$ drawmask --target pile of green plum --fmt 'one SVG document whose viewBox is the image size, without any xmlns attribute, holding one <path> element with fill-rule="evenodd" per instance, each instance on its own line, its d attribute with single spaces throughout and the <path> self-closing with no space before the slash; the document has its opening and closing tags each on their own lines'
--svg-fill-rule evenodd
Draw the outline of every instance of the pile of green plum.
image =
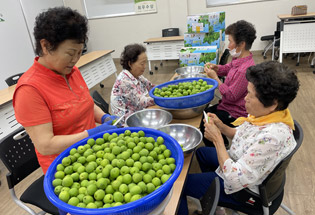
<svg viewBox="0 0 315 215">
<path fill-rule="evenodd" d="M 102 138 L 93 139 L 93 138 L 88 139 L 85 145 L 81 145 L 76 148 L 72 148 L 68 156 L 63 158 L 61 163 L 57 165 L 56 170 L 52 184 L 54 188 L 54 193 L 63 201 L 71 205 L 83 208 L 104 208 L 117 206 L 135 201 L 149 194 L 158 188 L 169 179 L 176 167 L 175 163 L 175 159 L 171 157 L 171 151 L 165 146 L 163 137 L 159 136 L 156 140 L 152 137 L 146 137 L 145 132 L 141 130 L 137 132 L 126 131 L 118 135 L 117 133 L 105 133 Z"/>
<path fill-rule="evenodd" d="M 212 85 L 207 85 L 209 84 L 205 81 L 201 79 L 197 80 L 199 81 L 187 82 L 181 82 L 177 84 L 179 85 L 169 85 L 166 87 L 159 88 L 155 88 L 154 92 L 152 93 L 156 96 L 161 97 L 179 97 L 191 95 L 200 93 L 212 88 L 214 86 Z"/>
</svg>

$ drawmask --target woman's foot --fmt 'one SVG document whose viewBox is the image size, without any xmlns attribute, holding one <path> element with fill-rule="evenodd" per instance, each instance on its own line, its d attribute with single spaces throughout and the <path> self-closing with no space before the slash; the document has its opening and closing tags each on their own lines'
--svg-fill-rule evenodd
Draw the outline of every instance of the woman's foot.
<svg viewBox="0 0 315 215">
<path fill-rule="evenodd" d="M 226 215 L 226 212 L 224 207 L 222 207 L 218 206 L 216 209 L 216 210 L 215 214 L 218 215 Z"/>
</svg>

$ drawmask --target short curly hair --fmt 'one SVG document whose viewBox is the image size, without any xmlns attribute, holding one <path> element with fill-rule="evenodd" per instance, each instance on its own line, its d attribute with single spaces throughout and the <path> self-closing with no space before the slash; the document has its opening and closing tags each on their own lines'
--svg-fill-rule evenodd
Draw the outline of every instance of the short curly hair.
<svg viewBox="0 0 315 215">
<path fill-rule="evenodd" d="M 51 45 L 50 49 L 51 51 L 56 50 L 61 43 L 66 40 L 75 40 L 79 43 L 85 44 L 88 39 L 87 35 L 88 29 L 88 22 L 86 18 L 77 12 L 77 11 L 67 7 L 56 7 L 48 9 L 47 11 L 41 13 L 36 17 L 34 30 L 35 46 L 35 52 L 38 56 L 42 56 L 42 48 L 40 42 L 42 39 L 46 39 Z"/>
<path fill-rule="evenodd" d="M 120 63 L 123 68 L 124 69 L 130 71 L 131 67 L 130 69 L 129 61 L 130 63 L 131 64 L 138 60 L 138 56 L 143 53 L 146 52 L 146 48 L 143 46 L 139 44 L 132 44 L 125 46 L 123 51 L 121 54 Z"/>
<path fill-rule="evenodd" d="M 293 101 L 297 94 L 299 87 L 299 81 L 295 73 L 296 71 L 292 70 L 283 64 L 275 61 L 267 61 L 248 68 L 246 74 L 246 79 L 254 85 L 256 91 L 256 95 L 259 100 L 265 107 L 269 107 L 273 105 L 276 100 L 278 104 L 276 110 L 278 111 L 286 109 L 288 107 L 289 103 Z"/>
<path fill-rule="evenodd" d="M 227 35 L 231 35 L 238 46 L 241 42 L 245 42 L 246 44 L 245 49 L 248 50 L 251 48 L 253 43 L 256 38 L 256 31 L 254 25 L 244 20 L 240 20 L 230 25 L 226 28 L 225 32 Z"/>
</svg>

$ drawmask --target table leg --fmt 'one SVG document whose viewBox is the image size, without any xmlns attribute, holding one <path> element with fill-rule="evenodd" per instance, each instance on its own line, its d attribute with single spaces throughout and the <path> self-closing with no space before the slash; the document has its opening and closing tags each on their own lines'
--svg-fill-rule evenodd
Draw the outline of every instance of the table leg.
<svg viewBox="0 0 315 215">
<path fill-rule="evenodd" d="M 150 75 L 153 75 L 153 73 L 151 69 L 151 62 L 152 61 L 148 60 L 149 71 Z"/>
<path fill-rule="evenodd" d="M 280 45 L 279 58 L 279 62 L 282 63 L 283 52 L 282 48 L 283 50 L 283 31 L 281 31 L 280 34 Z"/>
</svg>

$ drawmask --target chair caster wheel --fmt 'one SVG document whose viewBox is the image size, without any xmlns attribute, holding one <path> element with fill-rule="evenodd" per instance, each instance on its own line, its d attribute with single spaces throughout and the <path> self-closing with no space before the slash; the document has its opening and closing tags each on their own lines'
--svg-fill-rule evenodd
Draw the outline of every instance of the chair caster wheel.
<svg viewBox="0 0 315 215">
<path fill-rule="evenodd" d="M 152 74 L 153 76 L 153 72 L 152 71 L 149 72 L 151 76 Z"/>
<path fill-rule="evenodd" d="M 104 84 L 100 83 L 100 87 L 103 88 L 104 88 Z"/>
<path fill-rule="evenodd" d="M 299 66 L 299 63 L 296 63 L 296 66 Z"/>
<path fill-rule="evenodd" d="M 156 70 L 158 70 L 158 67 L 156 66 L 153 68 Z"/>
<path fill-rule="evenodd" d="M 160 66 L 163 66 L 163 62 L 162 63 L 161 61 Z"/>
<path fill-rule="evenodd" d="M 264 55 L 264 52 L 262 52 L 261 55 Z"/>
<path fill-rule="evenodd" d="M 309 66 L 312 68 L 314 68 L 314 65 Z"/>
<path fill-rule="evenodd" d="M 267 57 L 265 56 L 262 57 L 265 59 L 267 59 Z"/>
<path fill-rule="evenodd" d="M 313 74 L 315 74 L 315 71 L 313 71 Z"/>
</svg>

